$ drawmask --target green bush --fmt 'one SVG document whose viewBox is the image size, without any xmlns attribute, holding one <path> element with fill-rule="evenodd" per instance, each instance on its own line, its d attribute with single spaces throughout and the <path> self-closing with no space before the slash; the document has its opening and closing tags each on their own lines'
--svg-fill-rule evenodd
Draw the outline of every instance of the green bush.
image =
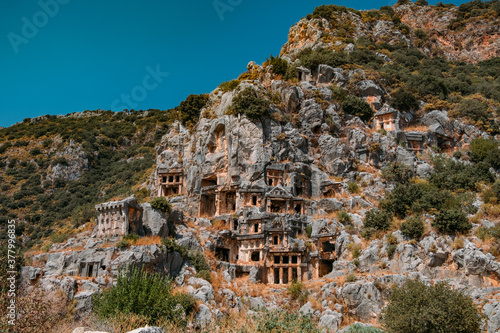
<svg viewBox="0 0 500 333">
<path fill-rule="evenodd" d="M 500 179 L 497 179 L 493 185 L 491 186 L 491 190 L 499 201 L 500 201 Z"/>
<path fill-rule="evenodd" d="M 351 193 L 355 194 L 360 192 L 360 189 L 357 183 L 355 182 L 350 181 L 349 183 L 348 181 L 348 191 Z"/>
<path fill-rule="evenodd" d="M 164 213 L 169 214 L 171 213 L 171 205 L 165 197 L 156 197 L 150 203 L 152 208 L 159 211 Z"/>
<path fill-rule="evenodd" d="M 129 234 L 124 237 L 123 238 L 123 239 L 131 242 L 134 243 L 140 238 L 140 236 L 136 234 Z"/>
<path fill-rule="evenodd" d="M 197 272 L 196 276 L 200 278 L 202 278 L 210 282 L 211 282 L 210 267 L 210 266 L 203 252 L 199 251 L 189 251 L 187 254 L 187 258 L 191 264 L 196 270 Z"/>
<path fill-rule="evenodd" d="M 358 117 L 364 121 L 367 121 L 371 119 L 374 113 L 374 112 L 370 105 L 363 100 L 354 96 L 349 95 L 351 96 L 347 96 L 341 104 L 342 109 L 345 113 L 353 115 Z"/>
<path fill-rule="evenodd" d="M 288 66 L 288 62 L 285 60 L 279 57 L 275 57 L 271 54 L 270 59 L 266 58 L 265 65 L 268 65 L 272 66 L 272 72 L 276 75 L 280 75 L 285 76 L 287 72 Z"/>
<path fill-rule="evenodd" d="M 180 253 L 183 258 L 186 259 L 188 258 L 188 252 L 186 248 L 176 243 L 174 239 L 170 238 L 162 238 L 162 243 L 165 247 L 167 252 L 169 253 L 176 252 Z"/>
<path fill-rule="evenodd" d="M 256 323 L 256 332 L 291 333 L 321 333 L 317 326 L 308 316 L 302 315 L 299 313 L 293 313 L 283 310 L 275 310 L 271 311 L 266 310 L 255 313 L 253 318 Z"/>
<path fill-rule="evenodd" d="M 398 110 L 402 112 L 406 112 L 419 109 L 419 103 L 415 95 L 408 91 L 404 90 L 397 90 L 392 96 L 391 103 L 390 101 L 391 106 Z"/>
<path fill-rule="evenodd" d="M 424 231 L 425 227 L 424 223 L 420 216 L 412 216 L 402 223 L 400 229 L 403 235 L 408 238 L 413 239 L 419 240 L 421 238 Z"/>
<path fill-rule="evenodd" d="M 119 249 L 124 249 L 128 248 L 131 244 L 129 240 L 124 239 L 120 240 L 120 241 L 116 243 L 116 247 L 121 248 Z"/>
<path fill-rule="evenodd" d="M 36 148 L 31 149 L 29 152 L 30 155 L 35 156 L 40 155 L 42 152 L 40 148 L 38 147 L 34 147 Z"/>
<path fill-rule="evenodd" d="M 489 171 L 490 165 L 484 161 L 470 165 L 465 164 L 451 159 L 439 158 L 433 159 L 434 165 L 434 169 L 429 178 L 429 182 L 434 185 L 439 189 L 445 189 L 453 191 L 462 189 L 465 190 L 474 190 L 478 182 L 490 183 L 494 181 L 494 177 Z"/>
<path fill-rule="evenodd" d="M 203 94 L 199 95 L 191 94 L 185 99 L 187 100 L 182 101 L 178 107 L 176 107 L 176 111 L 179 113 L 179 117 L 181 121 L 185 126 L 189 128 L 194 126 L 194 124 L 198 121 L 200 114 L 201 109 L 205 106 L 208 100 L 208 94 Z"/>
<path fill-rule="evenodd" d="M 413 175 L 413 173 L 410 168 L 410 167 L 405 164 L 398 162 L 393 162 L 386 167 L 382 169 L 382 176 L 386 181 L 393 182 L 405 185 L 408 184 Z"/>
<path fill-rule="evenodd" d="M 389 229 L 391 225 L 392 219 L 392 214 L 384 210 L 376 209 L 372 209 L 366 213 L 364 220 L 364 224 L 363 229 L 368 232 L 367 236 L 369 237 L 374 231 L 384 231 Z"/>
<path fill-rule="evenodd" d="M 452 115 L 457 115 L 461 117 L 465 117 L 468 118 L 474 122 L 480 121 L 484 123 L 489 122 L 491 115 L 488 109 L 488 105 L 475 99 L 471 99 L 465 98 L 460 103 L 453 111 Z"/>
<path fill-rule="evenodd" d="M 312 227 L 311 225 L 307 225 L 305 229 L 306 235 L 309 239 L 311 237 L 312 233 Z"/>
<path fill-rule="evenodd" d="M 408 213 L 413 212 L 420 210 L 419 201 L 423 195 L 423 191 L 420 185 L 413 184 L 407 185 L 403 185 L 398 183 L 395 187 L 380 203 L 380 207 L 385 210 L 393 213 L 399 217 L 404 218 Z"/>
<path fill-rule="evenodd" d="M 359 325 L 360 324 L 355 324 L 350 326 L 348 331 L 346 332 L 349 333 L 383 333 L 383 331 L 377 328 L 369 326 L 368 327 Z"/>
<path fill-rule="evenodd" d="M 500 151 L 498 148 L 498 144 L 495 140 L 479 137 L 472 140 L 469 147 L 469 153 L 472 161 L 477 163 L 478 162 L 483 162 L 483 161 L 495 169 L 500 169 Z"/>
<path fill-rule="evenodd" d="M 234 79 L 236 80 L 227 81 L 220 84 L 219 87 L 223 92 L 226 92 L 235 90 L 238 86 L 240 82 L 241 81 Z"/>
<path fill-rule="evenodd" d="M 130 274 L 121 271 L 118 277 L 116 285 L 94 296 L 94 312 L 103 318 L 111 318 L 121 314 L 133 314 L 146 317 L 149 325 L 154 325 L 158 322 L 165 319 L 172 321 L 178 324 L 185 324 L 185 315 L 191 313 L 195 307 L 195 302 L 193 298 L 184 294 L 173 294 L 171 288 L 171 280 L 158 273 L 149 273 L 134 266 Z"/>
<path fill-rule="evenodd" d="M 299 52 L 298 57 L 300 65 L 309 69 L 313 75 L 316 75 L 320 64 L 325 64 L 334 67 L 338 67 L 344 65 L 348 63 L 348 55 L 343 52 L 335 52 L 331 50 L 327 49 L 320 48 L 313 50 L 310 48 L 305 48 Z"/>
<path fill-rule="evenodd" d="M 334 4 L 330 4 L 328 5 L 323 5 L 319 6 L 314 9 L 313 13 L 307 16 L 308 19 L 315 18 L 324 18 L 328 20 L 332 20 L 334 14 L 339 13 L 345 12 L 349 11 L 358 14 L 360 13 L 357 10 L 343 6 L 333 5 Z"/>
<path fill-rule="evenodd" d="M 347 274 L 346 278 L 346 282 L 351 283 L 351 282 L 355 282 L 357 279 L 356 275 L 354 273 L 351 273 Z"/>
<path fill-rule="evenodd" d="M 456 290 L 452 290 L 444 283 L 440 283 L 429 287 L 419 281 L 408 280 L 401 288 L 394 288 L 389 295 L 387 307 L 383 311 L 383 317 L 382 321 L 388 332 L 401 333 L 453 332 L 456 333 L 479 333 L 480 329 L 481 317 L 471 298 Z"/>
<path fill-rule="evenodd" d="M 432 226 L 438 228 L 441 233 L 453 234 L 457 232 L 462 233 L 469 231 L 473 226 L 470 224 L 466 215 L 462 210 L 454 209 L 450 210 L 444 209 L 438 213 L 436 217 L 432 223 Z"/>
<path fill-rule="evenodd" d="M 234 98 L 231 106 L 228 111 L 229 114 L 235 114 L 233 115 L 241 114 L 247 116 L 250 120 L 255 121 L 260 120 L 265 117 L 268 117 L 269 113 L 269 101 L 259 96 L 257 92 L 251 87 L 248 87 L 243 90 Z"/>
<path fill-rule="evenodd" d="M 352 219 L 350 215 L 348 214 L 346 210 L 341 210 L 337 215 L 339 222 L 345 225 L 347 225 L 351 223 Z"/>
<path fill-rule="evenodd" d="M 306 290 L 302 282 L 294 280 L 293 280 L 289 286 L 287 288 L 288 292 L 292 298 L 296 300 L 300 303 L 302 304 L 306 303 L 309 295 L 309 291 Z"/>
</svg>

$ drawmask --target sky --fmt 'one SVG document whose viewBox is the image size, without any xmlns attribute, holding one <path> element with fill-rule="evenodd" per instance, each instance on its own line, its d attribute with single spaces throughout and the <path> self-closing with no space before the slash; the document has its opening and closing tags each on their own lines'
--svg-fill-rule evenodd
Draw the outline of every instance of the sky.
<svg viewBox="0 0 500 333">
<path fill-rule="evenodd" d="M 272 54 L 277 56 L 286 40 L 289 28 L 320 5 L 330 2 L 311 0 L 191 0 L 175 1 L 153 0 L 0 0 L 0 127 L 7 127 L 24 119 L 49 114 L 54 115 L 98 109 L 118 111 L 125 109 L 167 109 L 175 107 L 190 94 L 210 93 L 222 82 L 237 78 L 251 61 L 261 64 Z M 377 9 L 385 5 L 393 5 L 395 0 L 339 1 L 334 4 L 361 9 Z M 457 5 L 465 1 L 453 1 Z"/>
</svg>

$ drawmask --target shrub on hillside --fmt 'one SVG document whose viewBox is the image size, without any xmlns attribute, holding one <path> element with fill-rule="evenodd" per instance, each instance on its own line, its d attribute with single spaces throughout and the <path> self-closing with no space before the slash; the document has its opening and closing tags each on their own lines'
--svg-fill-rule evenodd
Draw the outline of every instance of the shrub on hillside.
<svg viewBox="0 0 500 333">
<path fill-rule="evenodd" d="M 357 183 L 352 181 L 351 181 L 349 182 L 348 183 L 348 191 L 351 193 L 356 194 L 360 192 L 360 189 Z"/>
<path fill-rule="evenodd" d="M 343 209 L 337 215 L 338 221 L 343 224 L 346 225 L 351 224 L 352 219 L 348 212 L 347 211 Z"/>
<path fill-rule="evenodd" d="M 383 333 L 383 331 L 377 328 L 369 326 L 362 326 L 359 324 L 355 324 L 350 326 L 348 331 L 346 332 L 349 333 Z"/>
<path fill-rule="evenodd" d="M 469 222 L 466 214 L 462 210 L 454 209 L 449 210 L 447 209 L 442 209 L 437 215 L 433 222 L 432 221 L 432 226 L 438 228 L 441 233 L 454 234 L 455 232 L 464 233 L 470 230 L 472 226 Z"/>
<path fill-rule="evenodd" d="M 370 105 L 363 100 L 354 96 L 347 96 L 341 104 L 342 109 L 345 113 L 353 115 L 358 117 L 364 121 L 367 121 L 371 119 L 374 113 L 374 112 Z"/>
<path fill-rule="evenodd" d="M 285 60 L 279 57 L 275 57 L 271 54 L 270 59 L 266 58 L 264 65 L 268 66 L 272 66 L 272 72 L 276 75 L 280 75 L 285 76 L 287 72 L 288 66 L 288 62 Z"/>
<path fill-rule="evenodd" d="M 179 114 L 179 117 L 182 123 L 189 128 L 193 126 L 198 121 L 200 114 L 201 109 L 205 106 L 208 100 L 208 94 L 200 94 L 202 95 L 191 94 L 183 101 L 176 108 Z"/>
<path fill-rule="evenodd" d="M 234 98 L 231 106 L 228 112 L 235 115 L 240 114 L 247 116 L 250 120 L 255 121 L 263 118 L 268 116 L 269 112 L 269 101 L 258 95 L 257 91 L 251 87 L 248 87 L 243 90 Z"/>
<path fill-rule="evenodd" d="M 100 293 L 95 294 L 94 299 L 94 312 L 104 318 L 111 318 L 119 314 L 139 315 L 148 318 L 148 325 L 155 325 L 158 321 L 166 319 L 170 321 L 174 321 L 179 324 L 183 323 L 185 316 L 193 311 L 195 306 L 195 301 L 191 296 L 181 293 L 173 294 L 171 287 L 171 280 L 158 273 L 149 273 L 136 267 L 134 267 L 129 275 L 122 271 L 119 273 L 116 285 Z"/>
<path fill-rule="evenodd" d="M 471 298 L 456 290 L 452 290 L 444 283 L 440 283 L 433 286 L 427 286 L 423 283 L 419 281 L 408 280 L 401 288 L 394 288 L 389 295 L 387 307 L 383 311 L 383 317 L 382 321 L 388 332 L 403 333 L 449 332 L 460 333 L 479 333 L 480 329 L 481 317 Z"/>
<path fill-rule="evenodd" d="M 410 167 L 405 164 L 399 162 L 395 162 L 390 164 L 386 167 L 382 169 L 382 176 L 386 181 L 399 183 L 400 184 L 408 184 L 413 175 L 413 173 L 410 168 Z"/>
<path fill-rule="evenodd" d="M 388 211 L 377 209 L 372 209 L 366 213 L 363 223 L 364 223 L 363 230 L 364 228 L 364 236 L 369 237 L 375 232 L 380 231 L 384 231 L 389 229 L 392 221 L 392 214 Z"/>
<path fill-rule="evenodd" d="M 235 90 L 238 86 L 240 82 L 239 80 L 233 80 L 229 81 L 226 81 L 220 84 L 219 87 L 223 92 L 226 92 Z"/>
<path fill-rule="evenodd" d="M 400 229 L 403 235 L 408 238 L 413 239 L 419 240 L 421 238 L 425 228 L 424 223 L 420 216 L 413 216 L 409 218 L 406 221 L 401 224 Z"/>
<path fill-rule="evenodd" d="M 495 170 L 500 169 L 500 149 L 498 148 L 498 144 L 495 140 L 479 137 L 472 140 L 469 147 L 469 152 L 472 162 L 484 162 L 495 169 Z"/>
<path fill-rule="evenodd" d="M 434 169 L 429 178 L 429 182 L 440 189 L 445 189 L 453 191 L 462 189 L 467 190 L 474 190 L 478 182 L 490 183 L 494 181 L 494 177 L 489 171 L 489 165 L 485 161 L 469 165 L 465 164 L 461 162 L 443 158 L 437 158 L 433 160 L 434 164 Z"/>
<path fill-rule="evenodd" d="M 210 282 L 211 281 L 210 272 L 210 266 L 203 252 L 199 251 L 189 251 L 188 254 L 188 259 L 192 266 L 196 269 L 197 273 L 196 276 L 204 279 Z"/>
<path fill-rule="evenodd" d="M 306 290 L 305 287 L 302 282 L 294 280 L 293 280 L 289 286 L 287 288 L 288 292 L 292 298 L 296 300 L 300 303 L 303 304 L 307 302 L 307 299 L 309 295 L 309 291 Z"/>
<path fill-rule="evenodd" d="M 462 100 L 458 106 L 453 110 L 452 115 L 461 117 L 465 117 L 475 122 L 480 121 L 484 123 L 488 122 L 491 115 L 488 109 L 488 105 L 480 101 L 473 99 L 466 98 Z"/>
<path fill-rule="evenodd" d="M 255 313 L 253 319 L 256 323 L 255 332 L 297 333 L 319 333 L 322 332 L 318 329 L 316 324 L 307 316 L 297 313 L 293 313 L 282 310 L 275 310 L 271 311 L 265 310 L 264 311 Z M 244 328 L 240 332 L 246 332 L 248 328 Z"/>
<path fill-rule="evenodd" d="M 406 217 L 406 215 L 413 211 L 418 210 L 416 204 L 418 204 L 420 197 L 421 199 L 423 194 L 422 188 L 418 185 L 414 184 L 404 185 L 398 183 L 392 191 L 386 195 L 382 202 L 381 201 L 380 207 L 385 210 L 393 213 L 399 217 L 402 218 Z"/>
<path fill-rule="evenodd" d="M 183 258 L 186 259 L 188 258 L 188 252 L 186 248 L 184 246 L 177 244 L 173 238 L 162 238 L 162 243 L 165 247 L 168 253 L 176 252 L 180 253 Z"/>
<path fill-rule="evenodd" d="M 152 208 L 161 212 L 168 214 L 170 214 L 171 210 L 171 205 L 165 197 L 156 197 L 150 203 Z"/>
<path fill-rule="evenodd" d="M 298 57 L 300 65 L 307 68 L 311 71 L 313 75 L 317 74 L 319 64 L 325 64 L 334 67 L 338 67 L 344 65 L 348 63 L 348 55 L 343 52 L 335 52 L 331 50 L 320 48 L 313 50 L 310 48 L 305 48 L 299 52 Z"/>
<path fill-rule="evenodd" d="M 491 190 L 494 194 L 499 202 L 500 200 L 500 179 L 497 179 L 493 185 L 491 186 Z"/>
<path fill-rule="evenodd" d="M 419 104 L 418 100 L 415 95 L 408 91 L 404 90 L 397 90 L 392 96 L 391 103 L 390 101 L 391 106 L 398 110 L 402 112 L 406 112 L 419 109 Z"/>
</svg>

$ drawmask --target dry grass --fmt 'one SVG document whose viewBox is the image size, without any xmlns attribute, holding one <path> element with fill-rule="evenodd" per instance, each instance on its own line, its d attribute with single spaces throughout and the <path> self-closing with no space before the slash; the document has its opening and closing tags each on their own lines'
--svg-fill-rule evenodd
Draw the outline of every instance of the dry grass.
<svg viewBox="0 0 500 333">
<path fill-rule="evenodd" d="M 481 206 L 481 208 L 484 212 L 489 218 L 498 219 L 500 216 L 500 204 L 493 204 L 489 203 Z"/>
<path fill-rule="evenodd" d="M 406 128 L 405 129 L 406 132 L 414 131 L 427 132 L 429 128 L 428 126 L 422 125 L 413 125 Z"/>
<path fill-rule="evenodd" d="M 222 220 L 217 219 L 212 221 L 212 226 L 206 229 L 209 229 L 213 231 L 218 231 L 229 230 L 230 228 L 230 223 L 223 220 Z"/>
<path fill-rule="evenodd" d="M 147 237 L 142 237 L 135 241 L 133 245 L 136 246 L 143 246 L 157 244 L 157 245 L 161 245 L 161 238 L 158 236 L 145 236 Z"/>
</svg>

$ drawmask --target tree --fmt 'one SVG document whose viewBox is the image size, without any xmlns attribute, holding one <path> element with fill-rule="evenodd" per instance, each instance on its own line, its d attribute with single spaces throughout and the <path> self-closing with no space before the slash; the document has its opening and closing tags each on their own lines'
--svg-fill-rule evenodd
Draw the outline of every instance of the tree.
<svg viewBox="0 0 500 333">
<path fill-rule="evenodd" d="M 191 94 L 183 101 L 180 104 L 176 109 L 179 113 L 179 117 L 182 123 L 188 127 L 192 127 L 197 121 L 200 115 L 200 111 L 206 104 L 208 100 L 208 94 L 203 94 L 199 95 Z"/>
<path fill-rule="evenodd" d="M 473 162 L 480 162 L 484 161 L 489 164 L 496 169 L 500 167 L 499 155 L 500 151 L 498 148 L 498 144 L 495 140 L 479 137 L 472 140 L 470 144 L 469 151 L 470 156 Z"/>
<path fill-rule="evenodd" d="M 395 162 L 390 164 L 382 170 L 382 176 L 386 181 L 394 182 L 405 185 L 409 183 L 410 180 L 413 175 L 413 173 L 410 168 L 410 167 L 405 164 L 399 162 Z"/>
<path fill-rule="evenodd" d="M 427 286 L 423 283 L 419 281 L 408 280 L 401 288 L 394 288 L 390 293 L 387 307 L 384 309 L 382 322 L 389 333 L 446 333 L 450 332 L 459 333 L 479 333 L 481 318 L 479 313 L 471 298 L 456 290 L 452 290 L 444 283 L 439 283 L 433 286 Z"/>
<path fill-rule="evenodd" d="M 400 229 L 402 233 L 405 237 L 418 240 L 421 238 L 425 228 L 424 223 L 420 216 L 414 216 L 409 218 L 404 222 L 402 223 Z"/>
<path fill-rule="evenodd" d="M 367 121 L 371 119 L 374 113 L 374 112 L 370 105 L 363 100 L 354 96 L 347 96 L 341 104 L 341 106 L 344 112 L 358 117 L 365 121 Z"/>
<path fill-rule="evenodd" d="M 365 237 L 371 237 L 371 235 L 377 231 L 384 231 L 389 229 L 392 221 L 392 214 L 388 211 L 376 209 L 372 209 L 366 213 L 364 220 L 363 232 Z"/>
<path fill-rule="evenodd" d="M 462 210 L 456 209 L 442 209 L 437 215 L 435 219 L 432 223 L 432 227 L 437 227 L 441 233 L 454 234 L 452 233 L 458 232 L 462 233 L 466 232 L 472 228 L 472 225 L 470 224 L 466 215 Z"/>
<path fill-rule="evenodd" d="M 247 87 L 238 94 L 234 99 L 229 111 L 230 114 L 242 114 L 246 116 L 251 120 L 254 121 L 267 117 L 269 113 L 268 109 L 269 105 L 269 101 L 259 96 L 258 95 L 255 89 L 251 87 Z"/>
<path fill-rule="evenodd" d="M 270 58 L 268 60 L 266 57 L 265 65 L 271 65 L 272 67 L 272 72 L 276 75 L 280 75 L 285 76 L 288 68 L 288 62 L 285 60 L 279 57 L 275 57 L 271 54 Z"/>
<path fill-rule="evenodd" d="M 393 95 L 391 102 L 390 101 L 391 106 L 400 111 L 405 112 L 413 110 L 417 110 L 419 107 L 419 103 L 415 95 L 408 91 L 402 90 L 397 90 Z"/>
</svg>

